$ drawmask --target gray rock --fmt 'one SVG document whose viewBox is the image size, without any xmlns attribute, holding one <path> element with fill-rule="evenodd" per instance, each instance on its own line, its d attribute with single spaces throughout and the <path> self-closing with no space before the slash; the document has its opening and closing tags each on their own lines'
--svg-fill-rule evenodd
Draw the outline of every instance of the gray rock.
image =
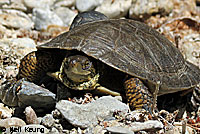
<svg viewBox="0 0 200 134">
<path fill-rule="evenodd" d="M 41 86 L 36 85 L 33 83 L 27 81 L 23 81 L 21 87 L 20 91 L 17 93 L 18 99 L 18 105 L 22 107 L 31 106 L 34 108 L 44 108 L 48 109 L 53 107 L 55 104 L 55 99 L 56 95 L 51 92 L 50 91 L 46 89 L 41 87 Z"/>
<path fill-rule="evenodd" d="M 81 12 L 88 11 L 93 9 L 102 3 L 104 0 L 76 0 L 76 8 Z"/>
<path fill-rule="evenodd" d="M 5 4 L 9 4 L 10 2 L 10 0 L 0 0 L 0 6 L 4 5 Z"/>
<path fill-rule="evenodd" d="M 52 114 L 49 114 L 45 115 L 42 119 L 42 123 L 41 121 L 42 125 L 43 125 L 48 128 L 52 127 L 54 125 L 55 121 L 55 119 L 54 119 Z"/>
<path fill-rule="evenodd" d="M 173 7 L 173 0 L 143 0 L 144 1 L 138 0 L 133 0 L 132 3 L 131 7 L 129 11 L 129 16 L 130 18 L 134 18 L 138 19 L 139 18 L 143 18 L 145 19 L 149 17 L 153 14 L 154 14 L 158 13 L 163 15 L 168 14 L 172 11 Z"/>
<path fill-rule="evenodd" d="M 105 0 L 102 4 L 95 9 L 95 10 L 104 14 L 108 17 L 111 18 L 118 18 L 123 17 L 127 14 L 129 9 L 131 5 L 132 0 L 114 0 L 114 2 L 111 0 Z"/>
<path fill-rule="evenodd" d="M 31 9 L 36 8 L 45 8 L 43 9 L 51 7 L 54 3 L 56 0 L 24 0 L 24 4 L 27 8 Z"/>
<path fill-rule="evenodd" d="M 37 120 L 38 120 L 38 124 L 41 124 L 43 118 L 42 117 L 38 117 Z"/>
<path fill-rule="evenodd" d="M 24 112 L 26 117 L 26 123 L 29 124 L 39 124 L 39 122 L 37 118 L 37 116 L 35 112 L 31 107 L 32 106 L 27 106 L 29 107 L 26 107 Z"/>
<path fill-rule="evenodd" d="M 59 110 L 66 120 L 67 120 L 72 124 L 79 127 L 84 128 L 94 125 L 98 124 L 98 120 L 103 120 L 107 118 L 112 117 L 114 111 L 121 111 L 128 112 L 129 108 L 128 106 L 114 98 L 115 97 L 108 96 L 104 96 L 93 102 L 87 104 L 81 105 L 75 103 L 69 102 L 71 101 L 63 100 L 59 101 L 56 105 L 56 108 Z"/>
<path fill-rule="evenodd" d="M 35 40 L 33 40 L 29 38 L 2 38 L 4 39 L 0 39 L 0 49 L 1 47 L 4 51 L 8 51 L 8 49 L 11 53 L 15 53 L 19 56 L 22 57 L 29 53 L 33 51 L 36 51 L 36 45 L 34 41 Z"/>
<path fill-rule="evenodd" d="M 71 7 L 75 5 L 75 1 L 77 0 L 56 0 L 55 5 L 54 3 L 54 7 Z"/>
<path fill-rule="evenodd" d="M 112 133 L 123 134 L 133 134 L 135 133 L 127 128 L 119 127 L 107 127 L 106 130 Z"/>
<path fill-rule="evenodd" d="M 130 123 L 130 127 L 129 127 L 131 131 L 137 132 L 138 131 L 146 130 L 151 131 L 156 131 L 161 129 L 165 126 L 162 124 L 162 122 L 155 120 L 147 120 L 149 121 L 141 122 L 136 122 Z"/>
<path fill-rule="evenodd" d="M 10 108 L 9 109 L 6 105 L 5 107 L 3 103 L 0 103 L 0 108 L 1 114 L 0 115 L 0 119 L 6 118 L 10 118 L 14 112 L 14 110 Z"/>
<path fill-rule="evenodd" d="M 60 132 L 54 127 L 52 128 L 51 129 L 49 133 L 50 134 L 60 134 Z"/>
<path fill-rule="evenodd" d="M 141 122 L 132 122 L 127 125 L 117 126 L 117 125 L 109 127 L 106 128 L 106 130 L 113 133 L 126 134 L 134 134 L 134 132 L 143 131 L 148 131 L 155 132 L 162 129 L 165 126 L 162 123 L 162 122 L 155 120 L 147 120 L 149 121 Z"/>
<path fill-rule="evenodd" d="M 35 28 L 38 30 L 46 29 L 49 25 L 56 25 L 63 26 L 63 20 L 62 22 L 61 18 L 59 18 L 57 14 L 49 10 L 51 9 L 47 8 L 41 9 L 39 8 L 34 8 L 33 11 L 33 16 L 32 18 L 35 24 Z"/>
<path fill-rule="evenodd" d="M 200 42 L 200 37 L 198 33 L 196 34 L 191 34 L 185 35 L 183 39 L 181 41 L 180 39 L 180 44 L 184 44 L 180 46 L 182 47 L 181 49 L 186 59 L 190 62 L 198 66 L 199 66 L 200 60 L 200 44 L 199 46 Z"/>
<path fill-rule="evenodd" d="M 27 8 L 24 6 L 23 1 L 24 0 L 10 0 L 10 3 L 9 4 L 5 4 L 1 7 L 3 8 L 6 9 L 14 9 L 23 11 L 27 11 Z"/>
<path fill-rule="evenodd" d="M 55 106 L 56 99 L 54 98 L 57 96 L 48 90 L 32 83 L 22 79 L 18 81 L 7 81 L 2 87 L 1 85 L 0 94 L 0 98 L 3 103 L 10 106 L 17 106 L 24 107 L 31 106 L 34 108 L 38 108 L 38 109 L 42 108 L 43 109 L 47 109 L 51 108 Z M 17 94 L 16 91 L 16 90 L 19 90 Z"/>
<path fill-rule="evenodd" d="M 21 119 L 14 117 L 11 118 L 1 119 L 0 120 L 0 127 L 8 128 L 12 126 L 17 126 L 21 127 L 26 125 L 26 123 Z"/>
<path fill-rule="evenodd" d="M 75 11 L 73 11 L 66 7 L 59 7 L 54 10 L 54 11 L 62 20 L 65 26 L 70 26 L 73 20 L 77 14 Z"/>
<path fill-rule="evenodd" d="M 20 11 L 16 10 L 5 9 L 1 9 L 0 12 L 0 24 L 7 27 L 12 28 L 16 28 L 31 29 L 33 27 L 33 23 L 31 19 L 24 13 Z"/>
<path fill-rule="evenodd" d="M 104 134 L 108 131 L 102 126 L 98 125 L 97 126 L 91 127 L 86 128 L 84 131 L 85 134 Z"/>
<path fill-rule="evenodd" d="M 22 57 L 33 51 L 34 51 L 38 50 L 36 49 L 36 45 L 34 40 L 29 38 L 12 38 L 10 39 L 4 39 L 0 40 L 0 42 L 2 41 L 4 43 L 9 45 L 13 47 L 15 47 L 15 49 L 13 51 Z"/>
</svg>

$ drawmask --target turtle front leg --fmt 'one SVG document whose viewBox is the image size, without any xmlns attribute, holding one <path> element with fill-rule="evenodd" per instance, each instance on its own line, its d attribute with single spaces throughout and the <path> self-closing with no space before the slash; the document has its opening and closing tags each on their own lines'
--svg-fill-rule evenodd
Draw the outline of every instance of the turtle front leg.
<svg viewBox="0 0 200 134">
<path fill-rule="evenodd" d="M 131 110 L 141 109 L 143 108 L 152 113 L 151 108 L 153 104 L 153 99 L 151 94 L 148 90 L 146 86 L 142 83 L 142 81 L 137 78 L 131 78 L 127 80 L 126 80 L 124 84 L 124 86 L 125 88 L 127 101 L 129 105 Z"/>
</svg>

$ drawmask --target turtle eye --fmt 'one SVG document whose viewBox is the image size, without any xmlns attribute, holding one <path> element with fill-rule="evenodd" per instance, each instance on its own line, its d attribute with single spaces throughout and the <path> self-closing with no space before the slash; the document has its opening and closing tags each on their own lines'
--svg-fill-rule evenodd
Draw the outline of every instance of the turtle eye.
<svg viewBox="0 0 200 134">
<path fill-rule="evenodd" d="M 69 63 L 73 66 L 75 66 L 77 64 L 76 60 L 73 60 Z"/>
<path fill-rule="evenodd" d="M 92 63 L 90 61 L 86 61 L 86 62 L 82 64 L 82 68 L 83 70 L 87 70 L 91 67 Z"/>
</svg>

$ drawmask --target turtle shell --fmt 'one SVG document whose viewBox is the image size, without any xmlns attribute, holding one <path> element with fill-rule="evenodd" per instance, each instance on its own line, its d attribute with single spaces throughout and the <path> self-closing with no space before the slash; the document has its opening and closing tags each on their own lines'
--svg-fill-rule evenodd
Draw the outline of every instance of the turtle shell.
<svg viewBox="0 0 200 134">
<path fill-rule="evenodd" d="M 106 64 L 118 70 L 133 76 L 139 78 L 144 81 L 148 84 L 151 85 L 155 85 L 158 81 L 161 83 L 160 86 L 159 95 L 169 93 L 175 92 L 188 89 L 193 87 L 200 82 L 200 69 L 194 65 L 186 61 L 180 51 L 167 39 L 152 28 L 143 23 L 137 21 L 124 19 L 109 19 L 111 20 L 106 20 L 87 23 L 80 26 L 77 26 L 68 32 L 64 33 L 53 39 L 49 42 L 38 47 L 38 49 L 56 48 L 68 50 L 76 50 L 81 51 L 90 56 L 101 61 Z M 149 90 L 153 91 L 156 89 L 151 86 Z"/>
</svg>

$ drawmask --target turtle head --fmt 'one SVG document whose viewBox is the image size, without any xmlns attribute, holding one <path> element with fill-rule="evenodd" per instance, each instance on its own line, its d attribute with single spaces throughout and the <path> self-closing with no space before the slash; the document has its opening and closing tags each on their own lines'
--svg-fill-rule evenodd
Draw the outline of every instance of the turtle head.
<svg viewBox="0 0 200 134">
<path fill-rule="evenodd" d="M 75 82 L 85 82 L 91 80 L 95 75 L 95 69 L 91 61 L 85 56 L 80 55 L 76 55 L 74 56 L 70 56 L 65 58 L 63 65 L 63 71 L 69 79 Z"/>
</svg>

